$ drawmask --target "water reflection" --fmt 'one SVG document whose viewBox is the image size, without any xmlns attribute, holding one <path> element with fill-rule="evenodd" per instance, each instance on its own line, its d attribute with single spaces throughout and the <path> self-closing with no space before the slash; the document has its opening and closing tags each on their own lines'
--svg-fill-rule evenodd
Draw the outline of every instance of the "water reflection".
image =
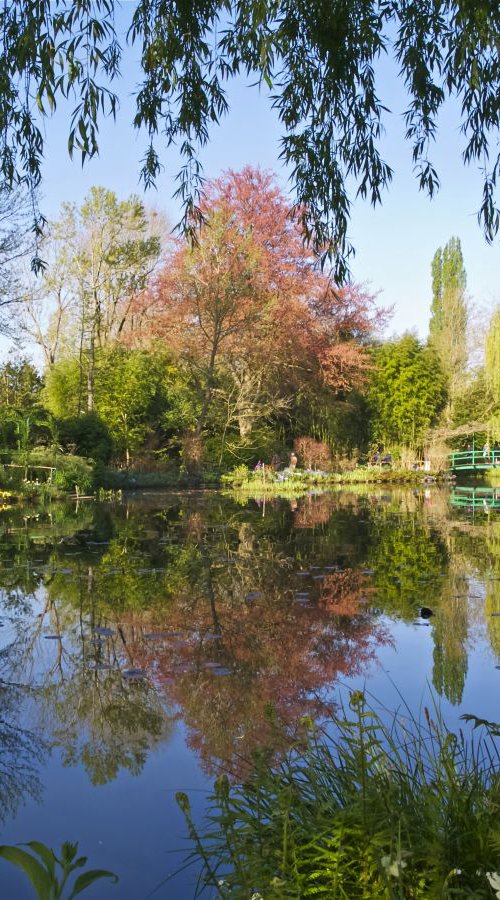
<svg viewBox="0 0 500 900">
<path fill-rule="evenodd" d="M 0 582 L 3 594 L 0 621 L 0 786 L 5 814 L 13 814 L 25 791 L 37 793 L 37 768 L 47 747 L 58 753 L 63 766 L 83 769 L 94 786 L 109 783 L 123 770 L 139 776 L 151 751 L 169 743 L 177 718 L 185 723 L 188 743 L 210 775 L 223 768 L 238 777 L 256 749 L 267 747 L 276 752 L 295 736 L 304 716 L 322 717 L 324 700 L 332 700 L 336 683 L 371 672 L 381 649 L 393 641 L 393 621 L 432 636 L 432 684 L 451 704 L 460 705 L 478 629 L 484 628 L 494 654 L 500 655 L 500 519 L 492 512 L 478 521 L 446 492 L 383 489 L 377 491 L 340 492 L 285 501 L 236 503 L 222 496 L 197 494 L 128 501 L 115 505 L 56 506 L 36 514 L 20 507 L 0 513 Z M 418 668 L 418 658 L 407 663 Z"/>
</svg>

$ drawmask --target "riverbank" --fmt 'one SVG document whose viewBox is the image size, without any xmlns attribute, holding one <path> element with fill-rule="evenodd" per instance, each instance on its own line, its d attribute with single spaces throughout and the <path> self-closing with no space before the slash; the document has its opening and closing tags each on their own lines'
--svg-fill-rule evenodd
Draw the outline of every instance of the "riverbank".
<svg viewBox="0 0 500 900">
<path fill-rule="evenodd" d="M 232 472 L 222 476 L 221 480 L 224 485 L 240 493 L 254 493 L 256 489 L 261 494 L 283 496 L 296 496 L 301 493 L 306 493 L 315 488 L 328 488 L 332 486 L 364 484 L 423 484 L 437 482 L 449 482 L 455 480 L 446 472 L 425 472 L 421 470 L 413 470 L 360 466 L 348 471 L 327 473 L 310 471 L 278 472 L 257 470 L 253 473 L 240 467 Z"/>
<path fill-rule="evenodd" d="M 123 491 L 152 490 L 183 490 L 209 488 L 229 490 L 251 495 L 257 490 L 261 494 L 271 496 L 299 496 L 314 490 L 342 486 L 378 484 L 421 484 L 454 481 L 449 473 L 376 466 L 358 466 L 349 470 L 330 472 L 315 470 L 291 470 L 275 471 L 269 467 L 253 470 L 241 465 L 225 474 L 212 470 L 202 470 L 196 473 L 188 473 L 176 467 L 152 470 L 117 469 L 99 464 L 89 459 L 68 454 L 49 455 L 38 450 L 22 460 L 18 459 L 3 465 L 0 472 L 0 486 L 10 498 L 27 500 L 50 499 L 71 496 L 75 498 L 93 497 L 106 499 L 105 494 L 115 495 Z"/>
</svg>

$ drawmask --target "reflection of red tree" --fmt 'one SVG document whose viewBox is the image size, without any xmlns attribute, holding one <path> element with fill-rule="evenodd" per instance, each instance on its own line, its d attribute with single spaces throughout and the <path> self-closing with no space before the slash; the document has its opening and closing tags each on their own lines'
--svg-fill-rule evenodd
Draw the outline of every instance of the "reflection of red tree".
<svg viewBox="0 0 500 900">
<path fill-rule="evenodd" d="M 319 603 L 322 608 L 326 609 L 332 614 L 345 617 L 359 616 L 368 599 L 367 594 L 374 590 L 365 582 L 367 581 L 358 570 L 348 569 L 326 576 L 322 582 Z"/>
<path fill-rule="evenodd" d="M 178 706 L 188 729 L 190 746 L 196 749 L 209 771 L 221 767 L 238 773 L 255 750 L 264 746 L 285 746 L 304 715 L 321 716 L 322 704 L 319 694 L 338 680 L 358 674 L 373 659 L 376 646 L 387 640 L 387 634 L 354 601 L 355 573 L 333 573 L 325 580 L 320 602 L 305 606 L 290 599 L 290 594 L 271 592 L 249 603 L 232 598 L 218 603 L 214 621 L 214 603 L 194 599 L 186 610 L 186 598 L 180 599 L 168 617 L 154 627 L 182 632 L 184 622 L 189 621 L 191 630 L 182 637 L 154 639 L 144 637 L 144 633 L 153 630 L 151 624 L 141 631 L 133 627 L 127 640 L 134 664 L 148 669 L 167 694 L 170 702 Z M 324 598 L 334 597 L 336 581 L 341 585 L 336 593 L 345 599 L 345 607 L 338 604 L 335 613 L 344 616 L 349 607 L 349 617 L 339 623 Z M 218 663 L 232 674 L 221 675 L 208 665 Z"/>
<path fill-rule="evenodd" d="M 321 495 L 309 496 L 302 499 L 298 510 L 295 517 L 295 527 L 302 528 L 309 528 L 325 524 L 329 521 L 336 506 L 336 495 L 328 494 L 319 494 Z"/>
</svg>

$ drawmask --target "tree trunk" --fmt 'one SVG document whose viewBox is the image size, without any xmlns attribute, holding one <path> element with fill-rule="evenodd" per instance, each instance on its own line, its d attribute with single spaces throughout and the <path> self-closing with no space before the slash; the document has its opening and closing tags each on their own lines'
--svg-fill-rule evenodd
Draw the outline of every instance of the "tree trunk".
<svg viewBox="0 0 500 900">
<path fill-rule="evenodd" d="M 94 336 L 92 335 L 90 343 L 87 376 L 87 411 L 92 412 L 94 408 L 94 374 L 95 352 Z"/>
</svg>

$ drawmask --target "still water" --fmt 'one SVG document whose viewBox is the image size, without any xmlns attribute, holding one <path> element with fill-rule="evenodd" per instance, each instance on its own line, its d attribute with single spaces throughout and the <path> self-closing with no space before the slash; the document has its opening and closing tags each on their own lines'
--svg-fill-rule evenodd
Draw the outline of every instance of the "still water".
<svg viewBox="0 0 500 900">
<path fill-rule="evenodd" d="M 64 840 L 78 840 L 92 867 L 109 868 L 121 877 L 118 887 L 100 881 L 85 897 L 107 900 L 140 900 L 148 896 L 188 900 L 195 895 L 196 871 L 182 868 L 188 844 L 183 818 L 175 803 L 175 791 L 187 791 L 197 817 L 203 815 L 206 795 L 220 770 L 242 778 L 254 750 L 265 745 L 278 753 L 291 741 L 303 715 L 321 718 L 349 686 L 364 687 L 390 709 L 404 701 L 416 712 L 434 694 L 451 726 L 467 711 L 500 722 L 500 496 L 491 491 L 384 489 L 322 494 L 295 500 L 240 500 L 215 493 L 133 496 L 118 503 L 17 507 L 0 511 L 0 843 L 41 840 L 57 849 Z M 0 897 L 19 900 L 32 896 L 21 874 L 0 860 Z"/>
</svg>

